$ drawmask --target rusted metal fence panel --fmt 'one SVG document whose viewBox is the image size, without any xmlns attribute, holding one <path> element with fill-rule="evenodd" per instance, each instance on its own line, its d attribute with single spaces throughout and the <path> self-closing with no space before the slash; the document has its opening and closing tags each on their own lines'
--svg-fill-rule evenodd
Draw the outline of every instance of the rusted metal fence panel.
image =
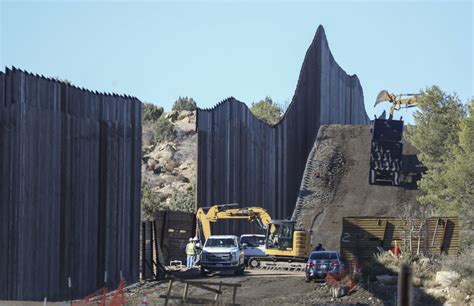
<svg viewBox="0 0 474 306">
<path fill-rule="evenodd" d="M 128 284 L 137 281 L 139 273 L 140 188 L 141 135 L 141 103 L 136 98 L 130 97 L 95 93 L 13 68 L 0 75 L 0 299 L 17 300 L 62 300 L 82 297 L 104 286 L 116 289 L 122 273 Z"/>
<path fill-rule="evenodd" d="M 371 260 L 376 253 L 381 249 L 385 250 L 392 249 L 397 241 L 398 246 L 414 254 L 437 255 L 443 254 L 454 255 L 459 252 L 459 221 L 457 217 L 431 217 L 422 223 L 420 219 L 416 219 L 409 221 L 394 217 L 344 217 L 340 248 L 342 257 L 352 264 L 362 264 Z"/>
<path fill-rule="evenodd" d="M 157 266 L 160 261 L 165 265 L 169 265 L 171 261 L 180 260 L 184 265 L 186 262 L 185 248 L 190 238 L 195 237 L 195 231 L 196 223 L 194 214 L 190 213 L 175 211 L 158 211 L 153 220 L 142 222 L 141 253 L 141 273 L 143 279 L 155 278 L 159 271 Z"/>
<path fill-rule="evenodd" d="M 242 206 L 261 206 L 268 210 L 272 217 L 280 219 L 291 216 L 295 205 L 307 158 L 316 138 L 319 127 L 323 124 L 369 124 L 365 110 L 362 89 L 356 75 L 349 76 L 336 63 L 329 49 L 324 30 L 320 26 L 306 54 L 293 100 L 281 121 L 274 126 L 270 126 L 254 117 L 246 105 L 233 98 L 229 98 L 210 109 L 198 109 L 197 116 L 198 148 L 197 205 L 201 207 L 227 203 L 238 203 Z M 215 226 L 218 234 L 252 232 L 258 230 L 246 222 L 227 221 Z"/>
</svg>

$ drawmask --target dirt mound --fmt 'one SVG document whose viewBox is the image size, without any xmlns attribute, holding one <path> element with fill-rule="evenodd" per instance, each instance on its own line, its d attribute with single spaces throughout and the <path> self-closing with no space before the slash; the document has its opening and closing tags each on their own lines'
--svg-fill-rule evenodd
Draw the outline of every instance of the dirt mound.
<svg viewBox="0 0 474 306">
<path fill-rule="evenodd" d="M 327 249 L 339 249 L 339 243 L 342 227 L 342 217 L 347 216 L 397 216 L 399 208 L 405 203 L 414 202 L 420 193 L 416 188 L 416 182 L 421 175 L 422 167 L 416 156 L 415 149 L 406 141 L 404 142 L 403 159 L 400 188 L 389 185 L 369 185 L 368 181 L 371 137 L 370 126 L 327 125 L 321 127 L 307 162 L 293 217 L 303 228 L 313 231 L 311 241 L 313 246 L 320 242 Z"/>
</svg>

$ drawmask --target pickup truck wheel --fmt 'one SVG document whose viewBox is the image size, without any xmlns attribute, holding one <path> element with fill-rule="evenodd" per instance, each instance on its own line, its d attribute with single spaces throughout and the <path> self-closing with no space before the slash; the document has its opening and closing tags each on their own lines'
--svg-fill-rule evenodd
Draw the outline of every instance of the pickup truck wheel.
<svg viewBox="0 0 474 306">
<path fill-rule="evenodd" d="M 207 274 L 207 272 L 203 266 L 200 267 L 200 272 L 201 276 L 206 276 Z"/>
<path fill-rule="evenodd" d="M 253 269 L 256 268 L 257 268 L 261 265 L 260 264 L 259 260 L 255 258 L 251 258 L 248 263 L 249 267 Z"/>
</svg>

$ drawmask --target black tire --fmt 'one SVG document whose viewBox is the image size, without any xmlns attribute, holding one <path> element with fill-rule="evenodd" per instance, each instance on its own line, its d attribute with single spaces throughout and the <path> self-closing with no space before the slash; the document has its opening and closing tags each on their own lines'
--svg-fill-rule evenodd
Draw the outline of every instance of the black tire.
<svg viewBox="0 0 474 306">
<path fill-rule="evenodd" d="M 207 276 L 207 274 L 208 274 L 206 270 L 202 265 L 200 268 L 200 272 L 201 276 Z"/>
<path fill-rule="evenodd" d="M 250 258 L 248 262 L 248 264 L 249 268 L 254 269 L 259 267 L 260 265 L 260 261 L 256 258 Z"/>
</svg>

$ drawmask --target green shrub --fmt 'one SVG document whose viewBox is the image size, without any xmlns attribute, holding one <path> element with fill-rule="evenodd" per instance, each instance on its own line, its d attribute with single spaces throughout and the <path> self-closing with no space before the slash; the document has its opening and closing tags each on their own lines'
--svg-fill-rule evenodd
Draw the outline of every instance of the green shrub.
<svg viewBox="0 0 474 306">
<path fill-rule="evenodd" d="M 163 107 L 158 106 L 151 103 L 146 103 L 146 102 L 142 104 L 142 121 L 145 122 L 153 122 L 157 120 L 162 115 L 164 111 Z"/>
<path fill-rule="evenodd" d="M 252 105 L 250 109 L 253 114 L 258 118 L 262 120 L 268 124 L 273 125 L 279 122 L 283 114 L 283 110 L 281 106 L 274 102 L 270 97 L 266 97 L 265 99 L 260 101 L 256 103 L 252 103 Z"/>
<path fill-rule="evenodd" d="M 163 116 L 162 116 L 160 117 L 159 117 L 155 124 L 155 139 L 157 142 L 172 141 L 176 136 L 176 132 L 172 123 L 167 119 Z"/>
<path fill-rule="evenodd" d="M 442 265 L 443 269 L 457 272 L 463 277 L 474 277 L 474 246 L 470 246 L 464 250 L 457 256 L 444 256 L 442 260 Z"/>
<path fill-rule="evenodd" d="M 160 204 L 160 200 L 159 196 L 155 193 L 153 193 L 150 187 L 144 183 L 142 183 L 141 190 L 141 204 L 142 210 L 147 217 L 152 217 L 154 214 L 159 208 Z"/>
<path fill-rule="evenodd" d="M 174 103 L 172 110 L 182 111 L 183 110 L 192 111 L 196 110 L 197 106 L 195 101 L 190 97 L 179 97 Z"/>
<path fill-rule="evenodd" d="M 170 209 L 172 210 L 176 210 L 188 212 L 195 212 L 195 200 L 196 202 L 195 195 L 195 191 L 194 184 L 192 184 L 192 187 L 185 191 L 178 191 L 172 195 L 170 205 Z"/>
</svg>

